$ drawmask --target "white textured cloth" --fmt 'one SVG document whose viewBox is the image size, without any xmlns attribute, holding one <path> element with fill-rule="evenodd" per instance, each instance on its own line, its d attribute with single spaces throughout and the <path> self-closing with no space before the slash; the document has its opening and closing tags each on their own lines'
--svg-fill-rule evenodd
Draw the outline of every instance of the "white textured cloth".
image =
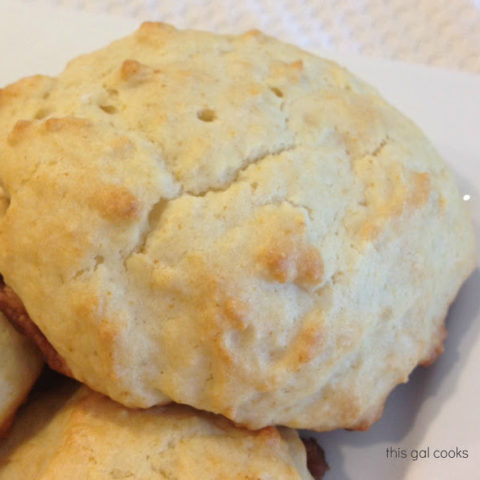
<svg viewBox="0 0 480 480">
<path fill-rule="evenodd" d="M 159 20 L 171 23 L 180 28 L 197 28 L 223 32 L 238 32 L 253 28 L 257 28 L 308 49 L 334 51 L 394 59 L 480 73 L 480 0 L 353 0 L 252 0 L 214 0 L 210 1 L 194 0 L 167 1 L 149 0 L 23 0 L 29 3 L 56 5 L 91 12 L 107 12 L 141 20 Z"/>
</svg>

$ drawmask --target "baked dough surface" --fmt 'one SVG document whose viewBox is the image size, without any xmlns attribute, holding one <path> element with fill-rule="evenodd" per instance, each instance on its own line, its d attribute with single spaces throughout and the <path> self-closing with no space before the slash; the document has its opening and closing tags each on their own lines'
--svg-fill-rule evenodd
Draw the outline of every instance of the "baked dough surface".
<svg viewBox="0 0 480 480">
<path fill-rule="evenodd" d="M 235 426 L 223 417 L 194 410 L 185 406 L 173 405 L 145 410 L 128 409 L 83 386 L 75 392 L 76 386 L 65 385 L 37 396 L 20 414 L 9 438 L 0 445 L 0 479 L 51 480 L 112 480 L 135 479 L 150 480 L 167 479 L 171 480 L 220 479 L 243 480 L 247 479 L 264 480 L 313 480 L 307 468 L 305 448 L 294 429 L 267 427 L 258 431 L 251 431 Z"/>
<path fill-rule="evenodd" d="M 406 380 L 417 363 L 428 363 L 441 351 L 447 308 L 475 264 L 474 232 L 451 173 L 419 129 L 386 102 L 373 89 L 337 65 L 256 32 L 231 37 L 178 29 L 162 24 L 146 23 L 134 34 L 96 52 L 74 59 L 57 79 L 40 76 L 25 79 L 0 91 L 0 272 L 76 378 L 126 406 L 147 407 L 172 400 L 217 413 L 253 428 L 276 424 L 320 430 L 368 427 L 381 413 L 385 398 L 395 385 Z"/>
</svg>

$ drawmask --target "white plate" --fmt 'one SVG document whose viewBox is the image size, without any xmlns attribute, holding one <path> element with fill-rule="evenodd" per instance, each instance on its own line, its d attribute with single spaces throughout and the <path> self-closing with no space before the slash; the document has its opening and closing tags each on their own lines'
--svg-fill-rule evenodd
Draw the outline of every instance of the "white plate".
<svg viewBox="0 0 480 480">
<path fill-rule="evenodd" d="M 448 324 L 449 336 L 446 342 L 446 353 L 429 369 L 416 369 L 408 383 L 397 388 L 388 400 L 383 417 L 367 432 L 351 432 L 341 431 L 317 435 L 326 451 L 331 470 L 326 479 L 347 480 L 380 479 L 384 480 L 467 479 L 480 478 L 480 379 L 480 273 L 477 269 L 462 290 L 449 315 Z M 385 97 L 418 123 L 424 130 L 457 174 L 462 194 L 470 196 L 469 205 L 480 238 L 480 77 L 424 67 L 360 58 L 341 57 L 336 59 L 376 86 Z M 37 73 L 58 73 L 70 57 L 92 50 L 135 29 L 137 22 L 127 19 L 26 6 L 2 0 L 0 7 L 0 87 L 22 76 Z M 467 451 L 468 458 L 433 458 L 443 450 Z M 404 450 L 408 458 L 386 458 L 386 450 L 390 447 Z M 430 458 L 411 459 L 412 450 L 428 449 Z"/>
</svg>

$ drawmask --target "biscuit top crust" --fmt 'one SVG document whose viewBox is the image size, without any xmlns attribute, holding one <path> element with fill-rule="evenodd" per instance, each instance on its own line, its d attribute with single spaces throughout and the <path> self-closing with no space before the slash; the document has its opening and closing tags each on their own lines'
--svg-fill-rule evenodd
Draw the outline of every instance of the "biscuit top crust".
<svg viewBox="0 0 480 480">
<path fill-rule="evenodd" d="M 473 230 L 450 173 L 419 129 L 378 96 L 377 92 L 339 66 L 254 31 L 238 36 L 221 36 L 203 32 L 181 31 L 161 23 L 146 23 L 132 35 L 94 53 L 75 58 L 58 78 L 32 77 L 0 90 L 0 272 L 24 303 L 29 314 L 67 364 L 74 377 L 128 406 L 147 407 L 172 400 L 225 415 L 254 429 L 273 423 L 324 430 L 341 427 L 364 427 L 377 417 L 388 391 L 407 378 L 413 366 L 438 351 L 446 308 L 475 263 Z"/>
<path fill-rule="evenodd" d="M 185 406 L 173 405 L 146 410 L 128 409 L 85 387 L 76 390 L 74 385 L 61 385 L 35 397 L 21 413 L 10 437 L 0 445 L 0 480 L 27 478 L 31 480 L 120 480 L 129 478 L 191 480 L 201 478 L 207 480 L 226 478 L 234 480 L 254 479 L 259 480 L 313 480 L 307 468 L 306 450 L 297 434 L 294 430 L 270 427 L 255 431 L 237 427 L 223 417 L 198 411 Z M 314 479 L 322 479 L 326 464 L 324 458 L 319 458 L 320 472 Z"/>
</svg>

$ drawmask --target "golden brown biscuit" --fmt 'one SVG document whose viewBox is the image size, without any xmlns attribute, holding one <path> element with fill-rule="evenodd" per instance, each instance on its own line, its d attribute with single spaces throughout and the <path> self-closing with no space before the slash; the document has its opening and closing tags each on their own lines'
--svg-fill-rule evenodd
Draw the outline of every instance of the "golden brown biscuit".
<svg viewBox="0 0 480 480">
<path fill-rule="evenodd" d="M 70 377 L 71 374 L 64 360 L 58 354 L 37 326 L 30 318 L 21 300 L 10 287 L 6 286 L 0 275 L 0 310 L 17 331 L 32 340 L 43 355 L 45 361 L 51 368 Z"/>
<path fill-rule="evenodd" d="M 295 431 L 270 427 L 254 432 L 237 427 L 222 417 L 197 411 L 185 406 L 174 405 L 143 410 L 130 410 L 83 386 L 76 391 L 77 385 L 68 384 L 38 396 L 21 413 L 9 439 L 0 445 L 0 479 L 45 480 L 76 480 L 139 479 L 146 480 L 164 478 L 179 480 L 200 479 L 313 480 L 308 470 L 305 449 Z M 323 476 L 317 468 L 316 479 L 320 480 Z M 325 467 L 325 461 L 321 459 L 319 463 Z"/>
<path fill-rule="evenodd" d="M 3 188 L 3 209 L 0 218 L 0 273 L 19 296 L 31 317 L 75 377 L 127 406 L 147 407 L 172 400 L 221 414 L 253 428 L 277 424 L 321 430 L 368 427 L 381 413 L 385 398 L 396 384 L 406 381 L 416 364 L 430 361 L 441 349 L 448 306 L 475 263 L 473 229 L 450 172 L 419 129 L 378 96 L 377 92 L 337 65 L 256 32 L 234 37 L 179 30 L 163 24 L 145 23 L 136 33 L 99 51 L 73 60 L 58 78 L 35 77 L 6 88 L 0 95 L 0 183 Z"/>
<path fill-rule="evenodd" d="M 23 403 L 29 392 L 33 384 L 39 375 L 43 364 L 40 354 L 31 341 L 20 334 L 13 328 L 0 312 L 0 433 L 0 438 L 5 435 L 13 420 L 17 408 Z"/>
</svg>

